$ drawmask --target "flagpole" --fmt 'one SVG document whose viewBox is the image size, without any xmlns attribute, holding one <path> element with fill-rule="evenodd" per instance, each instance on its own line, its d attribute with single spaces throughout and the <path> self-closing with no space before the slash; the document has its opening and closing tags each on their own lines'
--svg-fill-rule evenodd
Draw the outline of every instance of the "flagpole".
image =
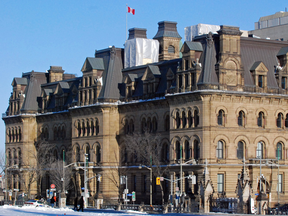
<svg viewBox="0 0 288 216">
<path fill-rule="evenodd" d="M 128 15 L 127 9 L 128 5 L 126 3 L 126 33 L 125 42 L 127 39 L 127 13 Z"/>
</svg>

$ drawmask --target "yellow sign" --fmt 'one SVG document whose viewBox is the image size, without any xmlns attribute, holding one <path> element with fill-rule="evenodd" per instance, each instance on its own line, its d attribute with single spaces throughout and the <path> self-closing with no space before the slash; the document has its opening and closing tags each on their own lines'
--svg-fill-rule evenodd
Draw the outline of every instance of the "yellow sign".
<svg viewBox="0 0 288 216">
<path fill-rule="evenodd" d="M 156 185 L 160 185 L 160 177 L 157 177 L 156 180 Z"/>
</svg>

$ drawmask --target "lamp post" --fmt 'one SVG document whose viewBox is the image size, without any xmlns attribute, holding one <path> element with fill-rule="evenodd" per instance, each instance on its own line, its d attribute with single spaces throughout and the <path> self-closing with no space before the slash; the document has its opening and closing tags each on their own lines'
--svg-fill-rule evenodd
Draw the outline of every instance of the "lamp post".
<svg viewBox="0 0 288 216">
<path fill-rule="evenodd" d="M 84 170 L 84 205 L 86 209 L 87 205 L 87 196 L 86 192 L 87 188 L 87 175 L 86 177 L 87 173 L 86 166 L 87 161 L 88 157 L 87 159 L 88 154 L 85 153 L 85 157 Z"/>
<path fill-rule="evenodd" d="M 152 161 L 151 163 L 151 167 L 149 167 L 145 165 L 141 165 L 140 163 L 139 168 L 139 169 L 143 169 L 141 168 L 144 167 L 148 169 L 149 171 L 150 169 L 150 206 L 152 206 Z"/>
</svg>

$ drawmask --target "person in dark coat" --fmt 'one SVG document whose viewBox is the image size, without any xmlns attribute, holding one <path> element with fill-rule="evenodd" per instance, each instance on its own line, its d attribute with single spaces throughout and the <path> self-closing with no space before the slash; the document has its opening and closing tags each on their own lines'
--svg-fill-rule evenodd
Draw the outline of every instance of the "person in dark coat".
<svg viewBox="0 0 288 216">
<path fill-rule="evenodd" d="M 78 209 L 77 204 L 78 206 L 78 197 L 76 195 L 74 202 L 74 209 L 72 209 L 76 211 Z"/>
<path fill-rule="evenodd" d="M 55 203 L 54 197 L 53 196 L 50 200 L 52 208 L 54 207 L 54 203 Z"/>
<path fill-rule="evenodd" d="M 82 208 L 82 212 L 83 212 L 84 200 L 82 195 L 79 201 L 80 208 L 78 210 L 79 212 Z"/>
</svg>

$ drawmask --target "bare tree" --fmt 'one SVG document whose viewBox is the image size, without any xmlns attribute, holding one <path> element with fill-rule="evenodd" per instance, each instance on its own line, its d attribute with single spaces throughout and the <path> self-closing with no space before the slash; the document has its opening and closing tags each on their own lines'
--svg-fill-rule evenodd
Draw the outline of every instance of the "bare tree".
<svg viewBox="0 0 288 216">
<path fill-rule="evenodd" d="M 51 151 L 55 146 L 52 145 L 44 142 L 40 143 L 39 142 L 35 142 L 35 149 L 31 150 L 27 150 L 22 154 L 24 158 L 19 158 L 19 177 L 21 185 L 23 185 L 25 193 L 27 193 L 28 197 L 30 197 L 31 189 L 32 185 L 37 184 L 37 195 L 39 195 L 41 191 L 41 182 L 42 178 L 47 171 L 48 165 L 51 161 Z"/>
<path fill-rule="evenodd" d="M 163 161 L 161 139 L 161 135 L 154 133 L 149 133 L 146 131 L 143 133 L 137 133 L 129 134 L 124 137 L 126 150 L 128 154 L 132 158 L 130 158 L 135 164 L 140 165 L 144 165 L 152 169 L 153 175 L 155 177 L 162 177 L 169 167 L 165 165 Z M 162 197 L 162 204 L 164 204 L 164 193 L 163 186 L 164 185 L 160 184 L 161 193 Z M 149 183 L 152 184 L 152 182 Z"/>
<path fill-rule="evenodd" d="M 118 195 L 118 203 L 120 203 L 120 199 L 121 200 L 124 188 L 124 186 L 119 183 L 121 183 L 120 180 L 121 176 L 126 176 L 127 174 L 127 169 L 124 165 L 124 157 L 121 156 L 123 151 L 124 150 L 120 148 L 120 155 L 115 151 L 114 152 L 116 162 L 117 160 L 117 164 L 115 164 L 115 166 L 109 169 L 108 178 L 114 185 L 117 191 Z"/>
<path fill-rule="evenodd" d="M 73 176 L 73 166 L 64 167 L 66 166 L 65 162 L 62 161 L 64 160 L 56 160 L 50 164 L 49 167 L 49 173 L 51 182 L 53 182 L 58 190 L 65 191 L 70 189 L 73 188 L 72 180 Z"/>
</svg>

